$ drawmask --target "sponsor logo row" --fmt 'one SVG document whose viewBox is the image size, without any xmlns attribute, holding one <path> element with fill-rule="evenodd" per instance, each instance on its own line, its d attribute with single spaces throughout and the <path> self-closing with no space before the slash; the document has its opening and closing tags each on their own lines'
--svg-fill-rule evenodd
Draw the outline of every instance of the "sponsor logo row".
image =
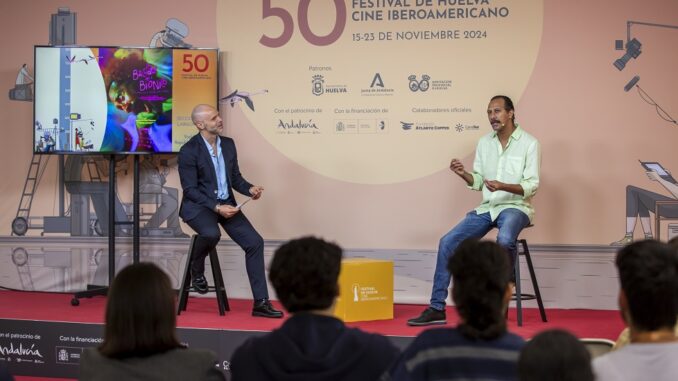
<svg viewBox="0 0 678 381">
<path fill-rule="evenodd" d="M 45 341 L 42 336 L 38 334 L 25 334 L 9 332 L 0 332 L 0 361 L 7 363 L 26 364 L 44 364 L 51 363 L 52 357 L 50 351 L 54 349 L 54 363 L 58 364 L 77 365 L 85 346 L 53 345 L 51 337 Z M 67 342 L 71 341 L 79 344 L 90 345 L 95 345 L 102 342 L 101 337 L 91 337 L 69 336 L 59 335 L 59 341 L 63 342 Z"/>
<path fill-rule="evenodd" d="M 452 86 L 452 81 L 448 79 L 436 79 L 427 74 L 412 74 L 405 78 L 399 80 L 387 81 L 378 71 L 374 75 L 368 87 L 360 88 L 360 96 L 393 96 L 396 90 L 392 87 L 393 83 L 398 86 L 406 85 L 410 92 L 415 93 L 425 93 L 431 91 L 448 91 Z M 347 85 L 328 82 L 326 76 L 321 74 L 316 74 L 312 76 L 311 93 L 316 96 L 339 94 L 347 94 L 351 92 Z"/>
<path fill-rule="evenodd" d="M 337 134 L 368 134 L 387 133 L 389 130 L 389 121 L 386 119 L 338 119 L 333 122 L 333 132 Z M 413 131 L 437 131 L 441 132 L 452 131 L 459 133 L 466 131 L 475 131 L 480 130 L 480 126 L 473 124 L 467 124 L 457 123 L 453 125 L 440 124 L 433 122 L 421 122 L 399 121 L 399 129 L 406 132 Z M 317 122 L 312 118 L 304 119 L 279 119 L 276 128 L 277 134 L 292 134 L 296 135 L 305 134 L 321 134 L 322 131 Z"/>
</svg>

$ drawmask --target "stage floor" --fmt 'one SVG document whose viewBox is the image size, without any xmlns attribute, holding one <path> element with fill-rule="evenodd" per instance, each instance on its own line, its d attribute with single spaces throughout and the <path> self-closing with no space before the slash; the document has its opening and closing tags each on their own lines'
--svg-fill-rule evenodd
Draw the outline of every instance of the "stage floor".
<svg viewBox="0 0 678 381">
<path fill-rule="evenodd" d="M 12 328 L 2 326 L 17 323 L 30 327 L 30 324 L 68 323 L 76 333 L 79 325 L 90 330 L 93 324 L 98 331 L 104 320 L 106 297 L 96 297 L 81 300 L 78 307 L 71 306 L 71 293 L 65 293 L 0 291 L 0 332 L 9 332 Z M 544 329 L 562 328 L 570 331 L 581 338 L 602 338 L 615 340 L 624 325 L 617 311 L 547 309 L 548 323 L 541 322 L 538 309 L 530 308 L 523 308 L 523 327 L 517 327 L 515 307 L 509 310 L 508 326 L 510 331 L 528 339 Z M 250 316 L 252 300 L 233 299 L 229 300 L 231 309 L 225 316 L 218 315 L 216 300 L 210 297 L 190 297 L 188 305 L 188 309 L 178 317 L 178 326 L 184 332 L 198 330 L 204 332 L 216 330 L 244 336 L 272 330 L 281 325 L 284 319 L 255 318 Z M 394 319 L 369 322 L 348 323 L 348 325 L 368 331 L 390 336 L 400 346 L 406 345 L 411 339 L 426 328 L 406 326 L 406 320 L 419 314 L 426 306 L 398 304 L 394 306 Z M 454 307 L 448 307 L 448 326 L 454 326 L 458 320 Z M 40 378 L 20 377 L 16 380 L 39 380 Z M 27 376 L 50 376 L 50 374 L 35 374 L 23 373 Z"/>
<path fill-rule="evenodd" d="M 102 297 L 95 297 L 88 299 L 81 299 L 80 305 L 76 307 L 70 305 L 71 293 L 63 293 L 0 291 L 0 319 L 52 321 L 79 323 L 103 323 L 106 299 Z M 538 309 L 534 308 L 523 308 L 523 327 L 517 327 L 515 307 L 510 307 L 508 319 L 509 330 L 527 339 L 545 329 L 560 328 L 567 329 L 581 338 L 602 338 L 615 340 L 624 326 L 618 311 L 601 310 L 561 309 L 546 309 L 548 323 L 541 322 Z M 269 331 L 278 327 L 283 320 L 276 319 L 254 318 L 250 315 L 252 300 L 229 299 L 231 310 L 224 316 L 218 315 L 216 299 L 209 297 L 190 297 L 187 310 L 178 317 L 178 326 L 184 328 L 200 328 L 247 331 Z M 413 337 L 426 328 L 406 326 L 406 320 L 419 314 L 426 307 L 421 305 L 395 304 L 394 309 L 394 320 L 348 323 L 348 325 L 368 331 L 390 336 Z M 448 326 L 454 326 L 458 320 L 454 307 L 448 307 Z M 280 307 L 278 303 L 274 301 L 275 306 Z"/>
</svg>

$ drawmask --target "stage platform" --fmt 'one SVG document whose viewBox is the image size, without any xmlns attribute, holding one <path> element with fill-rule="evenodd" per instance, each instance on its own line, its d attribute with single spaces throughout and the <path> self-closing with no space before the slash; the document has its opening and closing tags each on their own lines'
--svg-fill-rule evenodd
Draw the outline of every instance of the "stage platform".
<svg viewBox="0 0 678 381">
<path fill-rule="evenodd" d="M 76 379 L 79 356 L 83 348 L 96 345 L 101 341 L 106 299 L 102 297 L 83 299 L 78 307 L 70 305 L 71 293 L 63 293 L 0 291 L 0 361 L 6 361 L 18 381 L 33 381 L 57 378 Z M 278 327 L 285 320 L 275 319 L 255 318 L 250 315 L 252 300 L 230 299 L 231 310 L 224 316 L 219 316 L 215 299 L 210 297 L 190 297 L 187 312 L 178 317 L 179 336 L 181 340 L 191 346 L 211 349 L 218 354 L 219 366 L 228 373 L 228 362 L 234 349 L 250 336 L 262 334 Z M 524 308 L 523 327 L 517 327 L 515 308 L 509 308 L 509 330 L 528 339 L 544 329 L 559 328 L 567 329 L 581 338 L 604 338 L 614 340 L 623 328 L 623 323 L 617 311 L 601 310 L 581 310 L 547 309 L 548 323 L 542 323 L 537 308 Z M 404 347 L 420 332 L 426 328 L 406 326 L 406 320 L 419 314 L 425 306 L 398 304 L 394 307 L 394 320 L 348 323 L 353 327 L 389 336 L 397 346 Z M 448 326 L 454 326 L 458 319 L 453 308 L 448 308 Z"/>
</svg>

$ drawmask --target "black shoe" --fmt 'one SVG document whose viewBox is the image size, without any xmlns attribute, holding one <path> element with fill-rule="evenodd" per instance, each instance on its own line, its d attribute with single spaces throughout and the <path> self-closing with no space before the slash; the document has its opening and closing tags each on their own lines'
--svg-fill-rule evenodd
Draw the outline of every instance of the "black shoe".
<svg viewBox="0 0 678 381">
<path fill-rule="evenodd" d="M 200 274 L 202 275 L 192 276 L 192 285 L 195 290 L 200 294 L 206 294 L 208 291 L 208 283 L 204 275 Z"/>
<path fill-rule="evenodd" d="M 252 311 L 252 316 L 264 317 L 271 318 L 282 318 L 284 314 L 280 311 L 275 309 L 274 308 L 271 303 L 268 299 L 262 299 L 254 302 L 254 305 Z"/>
<path fill-rule="evenodd" d="M 415 318 L 407 320 L 407 324 L 410 326 L 420 326 L 435 325 L 446 324 L 446 314 L 444 310 L 442 311 L 437 310 L 429 306 L 427 309 L 423 311 L 421 315 Z"/>
</svg>

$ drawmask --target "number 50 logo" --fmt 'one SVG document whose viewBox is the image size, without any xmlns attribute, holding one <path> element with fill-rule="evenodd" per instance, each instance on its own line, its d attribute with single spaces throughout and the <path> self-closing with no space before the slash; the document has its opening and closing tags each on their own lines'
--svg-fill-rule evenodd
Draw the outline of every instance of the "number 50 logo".
<svg viewBox="0 0 678 381">
<path fill-rule="evenodd" d="M 330 33 L 324 36 L 319 36 L 313 33 L 310 28 L 308 16 L 310 3 L 311 0 L 300 0 L 297 11 L 299 27 L 299 30 L 306 41 L 317 46 L 325 46 L 334 43 L 342 34 L 345 28 L 347 19 L 347 12 L 344 0 L 333 0 L 336 11 L 336 16 L 334 28 Z M 284 46 L 292 37 L 294 26 L 293 16 L 285 8 L 275 7 L 271 7 L 271 0 L 263 0 L 262 19 L 273 17 L 279 18 L 283 24 L 283 31 L 278 37 L 271 37 L 262 35 L 259 41 L 262 45 L 272 48 L 276 48 Z"/>
<path fill-rule="evenodd" d="M 207 71 L 209 67 L 209 58 L 203 54 L 199 54 L 194 57 L 193 58 L 193 54 L 184 54 L 182 64 L 182 72 L 190 72 L 194 70 L 201 73 Z"/>
</svg>

